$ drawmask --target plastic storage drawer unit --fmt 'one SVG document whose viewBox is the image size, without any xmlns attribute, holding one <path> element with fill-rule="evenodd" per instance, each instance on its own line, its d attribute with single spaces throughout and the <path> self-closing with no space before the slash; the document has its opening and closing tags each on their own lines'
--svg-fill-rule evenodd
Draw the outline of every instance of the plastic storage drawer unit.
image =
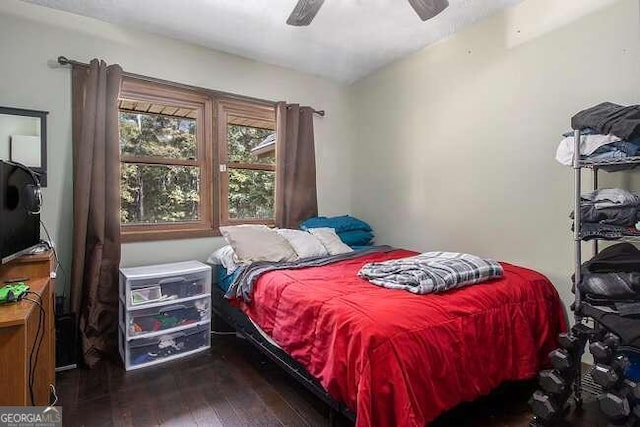
<svg viewBox="0 0 640 427">
<path fill-rule="evenodd" d="M 121 268 L 120 273 L 120 284 L 119 349 L 127 370 L 136 369 L 158 364 L 210 348 L 211 296 L 211 267 L 197 261 L 129 268 Z"/>
<path fill-rule="evenodd" d="M 126 331 L 128 337 L 133 337 L 141 335 L 159 334 L 165 331 L 171 331 L 179 329 L 185 329 L 188 325 L 201 324 L 210 321 L 210 308 L 211 302 L 210 297 L 206 296 L 198 299 L 175 303 L 168 305 L 130 310 L 125 310 L 124 304 L 120 304 L 120 314 L 121 324 Z"/>
<path fill-rule="evenodd" d="M 195 261 L 131 268 L 124 268 L 120 270 L 120 297 L 126 304 L 127 309 L 148 305 L 157 305 L 167 302 L 188 298 L 195 298 L 199 296 L 210 295 L 211 287 L 211 268 L 205 264 Z"/>
<path fill-rule="evenodd" d="M 159 364 L 205 350 L 210 347 L 210 326 L 207 324 L 192 327 L 181 331 L 149 338 L 143 338 L 127 341 L 122 330 L 120 332 L 119 344 L 121 354 L 127 370 L 131 370 Z"/>
</svg>

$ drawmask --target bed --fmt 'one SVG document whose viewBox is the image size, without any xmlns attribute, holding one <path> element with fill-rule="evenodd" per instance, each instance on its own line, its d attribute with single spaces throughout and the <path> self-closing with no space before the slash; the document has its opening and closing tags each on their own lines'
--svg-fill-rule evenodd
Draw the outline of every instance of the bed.
<svg viewBox="0 0 640 427">
<path fill-rule="evenodd" d="M 440 294 L 421 295 L 374 286 L 356 275 L 363 264 L 413 256 L 415 252 L 398 249 L 384 252 L 368 253 L 323 266 L 272 271 L 262 274 L 254 284 L 250 302 L 224 299 L 224 290 L 218 287 L 214 293 L 214 311 L 246 336 L 252 343 L 282 366 L 334 409 L 352 419 L 357 426 L 425 426 L 444 412 L 465 401 L 470 401 L 489 393 L 504 382 L 531 379 L 546 362 L 547 354 L 556 347 L 556 335 L 566 329 L 564 311 L 555 288 L 542 274 L 503 262 L 504 276 L 500 279 Z"/>
</svg>

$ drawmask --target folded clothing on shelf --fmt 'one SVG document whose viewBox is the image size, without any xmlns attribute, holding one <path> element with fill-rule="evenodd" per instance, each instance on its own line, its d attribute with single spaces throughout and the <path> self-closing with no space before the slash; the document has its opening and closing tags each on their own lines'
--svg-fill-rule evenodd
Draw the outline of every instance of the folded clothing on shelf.
<svg viewBox="0 0 640 427">
<path fill-rule="evenodd" d="M 623 272 L 609 273 L 592 273 L 584 272 L 580 286 L 580 290 L 585 293 L 613 299 L 627 299 L 640 297 L 640 272 L 628 273 Z"/>
<path fill-rule="evenodd" d="M 583 203 L 581 206 L 581 217 L 583 221 L 591 223 L 611 224 L 628 227 L 633 226 L 640 220 L 637 208 L 633 207 L 610 208 L 598 209 L 591 203 Z M 570 217 L 573 218 L 573 211 Z"/>
<path fill-rule="evenodd" d="M 595 273 L 622 272 L 640 272 L 640 250 L 630 243 L 626 242 L 613 245 L 603 249 L 595 256 L 590 260 L 583 264 L 587 269 L 588 272 Z"/>
<path fill-rule="evenodd" d="M 615 240 L 625 237 L 631 237 L 640 236 L 640 231 L 634 227 L 616 225 L 599 223 L 583 222 L 581 225 L 580 234 L 582 239 L 586 240 L 590 240 L 598 238 Z"/>
<path fill-rule="evenodd" d="M 593 134 L 591 130 L 582 136 L 580 143 L 580 156 L 591 156 L 604 146 L 620 141 L 620 138 L 613 135 L 607 135 Z M 573 163 L 575 147 L 575 139 L 572 132 L 568 132 L 563 135 L 564 139 L 560 143 L 556 152 L 556 160 L 562 164 L 569 166 Z"/>
<path fill-rule="evenodd" d="M 571 120 L 572 128 L 577 129 L 581 129 L 590 128 L 601 134 L 612 134 L 624 139 L 631 139 L 640 136 L 640 105 L 623 106 L 609 102 L 604 102 L 581 111 L 574 115 Z"/>
<path fill-rule="evenodd" d="M 635 207 L 640 206 L 640 196 L 625 189 L 613 188 L 607 188 L 603 189 L 599 189 L 585 194 L 581 196 L 581 199 L 592 202 L 597 209 L 612 208 L 633 206 Z"/>
<path fill-rule="evenodd" d="M 600 134 L 596 131 L 589 128 L 581 130 L 582 134 L 580 144 L 580 159 L 595 162 L 620 161 L 621 162 L 630 157 L 640 156 L 640 137 L 638 136 L 628 139 L 623 139 L 619 136 L 612 134 Z M 575 147 L 575 139 L 572 131 L 564 133 L 564 138 L 558 146 L 556 153 L 556 160 L 563 165 L 570 166 L 573 164 Z M 610 172 L 634 168 L 635 165 L 616 164 L 603 167 L 603 169 Z"/>
<path fill-rule="evenodd" d="M 581 156 L 581 160 L 587 160 L 591 162 L 605 162 L 618 161 L 624 163 L 625 159 L 637 156 L 640 152 L 640 144 L 628 141 L 620 141 L 599 148 L 589 156 Z M 603 167 L 605 171 L 612 172 L 635 168 L 637 166 L 633 164 L 617 164 Z"/>
<path fill-rule="evenodd" d="M 640 299 L 640 250 L 630 243 L 620 243 L 606 248 L 601 251 L 590 260 L 582 264 L 581 270 L 582 276 L 579 288 L 584 293 L 601 297 L 618 300 L 631 299 Z"/>
<path fill-rule="evenodd" d="M 599 189 L 581 196 L 581 221 L 588 223 L 595 223 L 615 225 L 628 227 L 635 226 L 640 220 L 640 196 L 635 193 L 622 189 Z M 573 220 L 575 214 L 572 212 L 570 216 Z"/>
</svg>

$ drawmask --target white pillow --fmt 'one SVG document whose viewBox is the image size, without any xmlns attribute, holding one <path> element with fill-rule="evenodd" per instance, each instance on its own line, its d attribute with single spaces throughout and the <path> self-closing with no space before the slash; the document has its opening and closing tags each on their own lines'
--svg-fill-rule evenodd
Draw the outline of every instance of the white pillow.
<svg viewBox="0 0 640 427">
<path fill-rule="evenodd" d="M 223 236 L 232 248 L 240 264 L 245 265 L 260 261 L 281 262 L 292 261 L 297 259 L 297 255 L 295 251 L 285 238 L 264 225 L 240 225 L 236 226 L 224 226 L 219 228 Z"/>
<path fill-rule="evenodd" d="M 328 251 L 318 239 L 318 238 L 308 232 L 299 230 L 287 229 L 277 229 L 276 232 L 285 238 L 293 248 L 297 254 L 299 258 L 319 257 L 328 255 Z"/>
<path fill-rule="evenodd" d="M 228 274 L 233 273 L 239 266 L 239 261 L 233 249 L 230 245 L 226 245 L 212 253 L 207 260 L 207 263 L 217 265 L 222 265 L 226 269 Z"/>
<path fill-rule="evenodd" d="M 330 255 L 336 255 L 344 253 L 352 252 L 353 250 L 340 239 L 333 228 L 312 228 L 308 230 L 308 231 L 320 240 L 320 241 L 327 250 Z"/>
</svg>

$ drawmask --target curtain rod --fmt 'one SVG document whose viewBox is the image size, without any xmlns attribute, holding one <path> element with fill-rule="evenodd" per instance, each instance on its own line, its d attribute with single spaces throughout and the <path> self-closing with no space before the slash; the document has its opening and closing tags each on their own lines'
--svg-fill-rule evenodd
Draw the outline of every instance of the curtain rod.
<svg viewBox="0 0 640 427">
<path fill-rule="evenodd" d="M 171 81 L 127 72 L 123 72 L 124 76 L 150 82 L 168 85 L 184 89 L 201 91 L 204 90 L 210 93 L 217 95 L 242 101 L 248 101 L 272 106 L 276 105 L 276 102 L 268 100 L 246 96 L 231 93 L 217 90 L 207 89 L 195 86 L 178 83 Z M 69 65 L 81 67 L 89 67 L 89 64 L 69 59 L 64 56 L 59 56 L 57 59 L 58 64 L 65 66 Z M 325 110 L 319 110 L 313 109 L 313 112 L 322 117 L 326 116 Z"/>
</svg>

